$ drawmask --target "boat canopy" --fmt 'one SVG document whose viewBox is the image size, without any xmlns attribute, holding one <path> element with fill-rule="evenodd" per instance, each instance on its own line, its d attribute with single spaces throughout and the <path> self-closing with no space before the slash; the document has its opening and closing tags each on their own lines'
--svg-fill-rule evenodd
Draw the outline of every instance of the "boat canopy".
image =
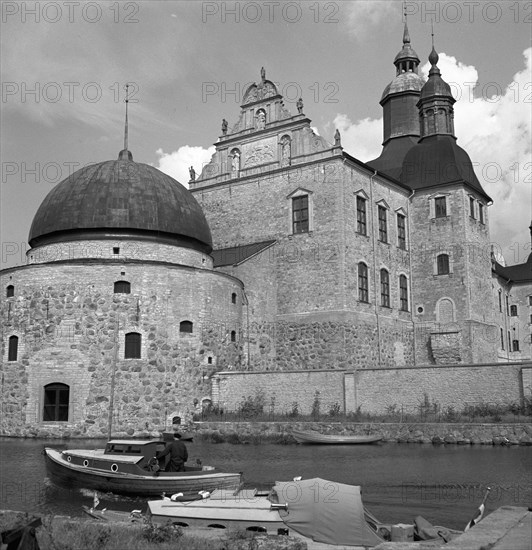
<svg viewBox="0 0 532 550">
<path fill-rule="evenodd" d="M 280 504 L 287 504 L 287 510 L 279 510 L 279 514 L 286 525 L 297 532 L 318 542 L 340 545 L 367 546 L 376 546 L 384 541 L 373 531 L 364 519 L 364 508 L 361 497 L 360 487 L 329 481 L 319 478 L 289 482 L 276 482 L 273 489 Z"/>
</svg>

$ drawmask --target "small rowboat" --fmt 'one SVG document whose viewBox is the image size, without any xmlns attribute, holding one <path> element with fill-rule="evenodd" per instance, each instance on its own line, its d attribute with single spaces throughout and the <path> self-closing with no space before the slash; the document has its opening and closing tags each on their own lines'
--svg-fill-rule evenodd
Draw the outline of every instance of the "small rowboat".
<svg viewBox="0 0 532 550">
<path fill-rule="evenodd" d="M 370 444 L 383 440 L 382 436 L 372 435 L 362 436 L 352 435 L 354 436 L 344 435 L 326 435 L 311 431 L 292 430 L 292 434 L 298 443 L 319 444 L 338 444 L 342 445 L 359 444 Z"/>
<path fill-rule="evenodd" d="M 166 493 L 209 491 L 217 489 L 237 489 L 242 482 L 242 474 L 223 472 L 211 466 L 187 466 L 184 472 L 163 472 L 155 457 L 156 453 L 164 449 L 166 443 L 161 440 L 112 440 L 107 443 L 105 449 L 58 450 L 45 447 L 47 473 L 53 482 L 69 487 L 91 489 L 103 492 L 111 492 L 125 495 L 154 497 Z"/>
</svg>

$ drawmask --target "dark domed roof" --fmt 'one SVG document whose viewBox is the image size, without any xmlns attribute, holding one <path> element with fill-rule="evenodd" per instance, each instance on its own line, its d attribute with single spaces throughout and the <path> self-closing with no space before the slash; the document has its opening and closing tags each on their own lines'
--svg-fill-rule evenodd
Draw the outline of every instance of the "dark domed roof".
<svg viewBox="0 0 532 550">
<path fill-rule="evenodd" d="M 486 200 L 491 201 L 490 197 L 486 194 L 476 176 L 469 156 L 466 151 L 457 145 L 454 137 L 449 135 L 432 135 L 422 140 L 407 152 L 402 165 L 401 182 L 413 189 L 419 189 L 448 184 L 460 183 L 465 185 L 481 194 Z"/>
<path fill-rule="evenodd" d="M 177 181 L 152 166 L 133 162 L 130 154 L 124 156 L 121 152 L 119 160 L 102 162 L 80 169 L 54 187 L 43 201 L 34 218 L 30 231 L 29 244 L 33 247 L 49 243 L 83 239 L 102 238 L 109 236 L 140 238 L 192 248 L 208 253 L 212 250 L 212 240 L 210 230 L 201 207 L 189 191 Z"/>
<path fill-rule="evenodd" d="M 423 77 L 414 72 L 406 72 L 398 75 L 386 86 L 381 97 L 381 103 L 388 95 L 406 92 L 420 92 L 425 84 L 425 81 Z"/>
</svg>

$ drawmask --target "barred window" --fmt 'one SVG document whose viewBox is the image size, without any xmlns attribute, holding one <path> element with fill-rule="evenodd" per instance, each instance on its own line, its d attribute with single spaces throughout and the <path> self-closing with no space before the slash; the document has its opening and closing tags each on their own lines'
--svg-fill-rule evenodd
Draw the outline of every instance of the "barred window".
<svg viewBox="0 0 532 550">
<path fill-rule="evenodd" d="M 292 198 L 292 210 L 293 232 L 294 234 L 308 232 L 309 230 L 309 216 L 308 199 L 308 195 L 301 196 Z"/>
<path fill-rule="evenodd" d="M 441 254 L 437 256 L 437 274 L 440 275 L 444 274 L 448 274 L 450 273 L 449 262 L 449 256 L 446 254 Z"/>
<path fill-rule="evenodd" d="M 388 243 L 387 224 L 387 215 L 385 207 L 379 205 L 378 208 L 379 233 L 379 240 L 384 243 Z"/>
<path fill-rule="evenodd" d="M 381 294 L 381 306 L 390 308 L 390 292 L 389 277 L 389 273 L 385 268 L 380 270 Z"/>
<path fill-rule="evenodd" d="M 369 287 L 368 282 L 368 269 L 366 264 L 361 261 L 358 265 L 358 279 L 359 297 L 359 301 L 369 303 L 369 295 L 368 291 Z"/>
<path fill-rule="evenodd" d="M 131 292 L 131 285 L 129 282 L 125 281 L 121 280 L 123 281 L 116 281 L 114 284 L 114 293 L 119 293 L 130 294 Z"/>
<path fill-rule="evenodd" d="M 446 199 L 446 197 L 437 197 L 435 200 L 435 216 L 436 218 L 445 217 L 447 216 Z"/>
<path fill-rule="evenodd" d="M 397 220 L 398 242 L 398 247 L 401 249 L 406 250 L 406 220 L 405 216 L 401 214 L 397 214 Z"/>
<path fill-rule="evenodd" d="M 400 311 L 409 311 L 408 298 L 408 283 L 406 275 L 400 275 L 399 279 L 400 299 Z"/>
<path fill-rule="evenodd" d="M 134 358 L 141 358 L 141 334 L 139 333 L 132 332 L 125 335 L 125 359 Z"/>
<path fill-rule="evenodd" d="M 357 196 L 356 200 L 357 216 L 357 232 L 363 235 L 367 235 L 367 231 L 366 208 L 366 200 L 362 197 Z"/>
</svg>

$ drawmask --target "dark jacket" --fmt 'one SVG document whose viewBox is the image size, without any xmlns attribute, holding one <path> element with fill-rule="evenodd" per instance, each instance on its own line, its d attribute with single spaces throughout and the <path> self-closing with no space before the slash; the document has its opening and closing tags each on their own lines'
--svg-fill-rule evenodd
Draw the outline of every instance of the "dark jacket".
<svg viewBox="0 0 532 550">
<path fill-rule="evenodd" d="M 166 448 L 161 452 L 157 454 L 157 458 L 161 458 L 169 454 L 170 456 L 170 460 L 166 468 L 166 471 L 185 471 L 184 463 L 188 460 L 188 454 L 186 446 L 181 440 L 175 440 L 167 444 Z"/>
</svg>

